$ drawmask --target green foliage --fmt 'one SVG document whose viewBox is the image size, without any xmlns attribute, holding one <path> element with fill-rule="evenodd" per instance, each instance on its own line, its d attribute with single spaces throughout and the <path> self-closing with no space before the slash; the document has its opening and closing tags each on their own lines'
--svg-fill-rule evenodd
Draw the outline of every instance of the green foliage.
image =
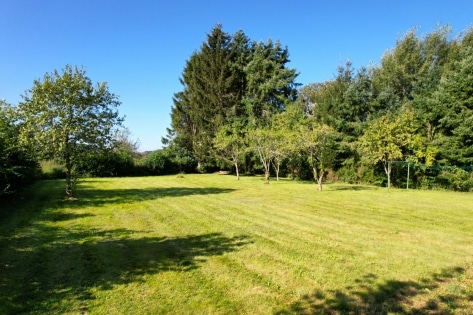
<svg viewBox="0 0 473 315">
<path fill-rule="evenodd" d="M 150 171 L 154 174 L 154 173 L 158 174 L 164 172 L 166 168 L 166 166 L 169 162 L 168 158 L 167 158 L 162 150 L 156 150 L 158 151 L 154 151 L 145 157 L 144 161 L 144 165 L 147 166 Z"/>
<path fill-rule="evenodd" d="M 32 182 L 37 174 L 38 164 L 29 150 L 19 144 L 18 135 L 20 128 L 15 122 L 15 111 L 11 106 L 0 100 L 0 198 L 15 193 L 26 185 Z"/>
<path fill-rule="evenodd" d="M 294 103 L 287 104 L 285 111 L 274 115 L 272 121 L 271 129 L 275 136 L 276 144 L 274 160 L 274 164 L 276 172 L 285 172 L 290 174 L 292 179 L 295 179 L 296 177 L 306 179 L 311 178 L 310 172 L 310 168 L 307 164 L 307 161 L 303 153 L 303 141 L 304 135 L 302 134 L 301 125 L 305 118 L 305 113 L 300 103 Z M 306 176 L 308 172 L 310 175 Z"/>
<path fill-rule="evenodd" d="M 147 169 L 150 175 L 158 175 L 175 174 L 180 172 L 179 165 L 176 163 L 174 163 L 168 152 L 164 150 L 156 150 L 151 153 L 144 158 L 143 164 Z"/>
<path fill-rule="evenodd" d="M 374 78 L 379 94 L 386 93 L 392 101 L 380 103 L 389 111 L 396 111 L 405 101 L 413 99 L 413 94 L 416 82 L 422 62 L 421 47 L 421 42 L 413 29 L 407 33 L 402 39 L 397 41 L 395 48 L 385 54 L 382 58 L 381 65 L 377 70 Z"/>
<path fill-rule="evenodd" d="M 422 62 L 414 85 L 415 89 L 413 93 L 414 98 L 410 104 L 422 124 L 423 129 L 422 134 L 430 144 L 438 138 L 439 122 L 443 115 L 443 104 L 436 98 L 435 93 L 437 91 L 441 78 L 449 64 L 449 53 L 452 49 L 448 39 L 450 32 L 448 27 L 442 28 L 426 36 L 420 43 L 421 47 L 420 55 L 421 53 Z"/>
<path fill-rule="evenodd" d="M 242 120 L 235 119 L 230 123 L 222 126 L 217 133 L 213 141 L 216 152 L 218 158 L 235 167 L 236 176 L 238 181 L 240 178 L 240 173 L 239 166 L 243 159 L 247 150 L 246 136 L 247 132 L 246 128 Z"/>
<path fill-rule="evenodd" d="M 166 154 L 171 160 L 174 164 L 178 165 L 179 172 L 192 173 L 198 170 L 198 163 L 195 158 L 193 154 L 192 147 L 192 142 L 190 138 L 185 134 L 179 133 L 172 129 L 167 128 L 167 133 L 166 137 L 162 138 L 162 142 L 165 147 Z"/>
<path fill-rule="evenodd" d="M 217 25 L 207 37 L 200 50 L 193 53 L 187 62 L 182 74 L 181 81 L 184 90 L 174 95 L 174 105 L 171 110 L 172 130 L 182 141 L 176 145 L 184 145 L 185 149 L 191 151 L 201 170 L 204 165 L 209 169 L 213 169 L 216 165 L 217 153 L 221 156 L 222 145 L 215 146 L 214 140 L 223 126 L 232 124 L 237 120 L 253 127 L 262 124 L 269 124 L 271 115 L 284 110 L 286 105 L 295 99 L 297 94 L 296 85 L 294 81 L 297 76 L 295 70 L 287 68 L 289 54 L 287 48 L 283 48 L 279 42 L 274 43 L 270 39 L 267 43 L 257 42 L 250 42 L 249 38 L 240 30 L 232 36 L 223 31 L 221 25 Z"/>
<path fill-rule="evenodd" d="M 200 51 L 194 52 L 188 61 L 182 75 L 181 82 L 184 87 L 184 91 L 174 94 L 174 105 L 171 114 L 173 129 L 181 136 L 187 137 L 191 140 L 194 156 L 202 163 L 209 163 L 213 161 L 212 151 L 212 141 L 216 132 L 225 122 L 227 118 L 239 114 L 241 110 L 241 83 L 242 78 L 241 69 L 238 63 L 243 56 L 238 55 L 235 50 L 238 48 L 238 53 L 243 54 L 248 53 L 243 50 L 246 44 L 243 34 L 240 34 L 240 40 L 237 44 L 244 47 L 235 46 L 232 36 L 223 32 L 221 26 L 217 25 L 207 37 L 207 41 L 202 44 Z"/>
<path fill-rule="evenodd" d="M 302 177 L 310 171 L 317 180 L 330 169 L 339 178 L 348 182 L 365 182 L 391 185 L 392 162 L 397 160 L 426 166 L 416 169 L 412 175 L 412 187 L 440 187 L 436 177 L 441 174 L 429 170 L 430 165 L 469 165 L 473 163 L 473 128 L 472 113 L 473 33 L 471 29 L 457 37 L 451 37 L 452 29 L 448 26 L 441 26 L 432 32 L 421 36 L 413 29 L 397 40 L 395 46 L 383 55 L 378 65 L 371 64 L 356 70 L 350 61 L 339 67 L 334 78 L 324 82 L 309 83 L 297 91 L 298 84 L 294 83 L 297 73 L 286 66 L 289 61 L 289 51 L 276 41 L 252 42 L 241 30 L 234 35 L 225 34 L 219 24 L 207 37 L 207 41 L 188 60 L 181 79 L 184 90 L 175 94 L 170 134 L 174 133 L 172 146 L 180 147 L 197 161 L 200 170 L 212 170 L 219 166 L 235 168 L 236 172 L 242 167 L 248 172 L 264 172 L 267 180 L 274 168 L 276 175 L 287 173 L 293 178 Z M 321 152 L 319 139 L 314 130 L 324 130 L 325 126 L 333 131 L 328 151 L 322 155 L 326 161 L 322 162 L 313 152 Z M 406 170 L 401 164 L 394 168 L 392 181 L 395 186 L 403 186 Z M 307 120 L 311 120 L 313 127 L 307 127 Z M 248 146 L 254 150 L 244 150 Z"/>
<path fill-rule="evenodd" d="M 313 178 L 318 184 L 318 190 L 321 191 L 323 179 L 328 169 L 333 166 L 336 154 L 336 146 L 335 141 L 337 134 L 335 130 L 329 126 L 324 124 L 319 124 L 313 121 L 309 121 L 306 126 L 302 129 L 300 134 L 302 147 L 306 154 L 308 162 L 312 170 Z"/>
<path fill-rule="evenodd" d="M 443 116 L 440 120 L 440 129 L 444 136 L 439 142 L 441 147 L 441 157 L 450 164 L 462 165 L 465 164 L 469 165 L 473 164 L 473 58 L 473 46 L 466 46 L 462 45 L 459 54 L 459 58 L 453 62 L 451 70 L 442 78 L 436 96 L 440 103 L 444 105 Z"/>
<path fill-rule="evenodd" d="M 340 180 L 351 184 L 356 184 L 361 182 L 361 178 L 360 178 L 358 170 L 359 168 L 357 164 L 354 159 L 355 158 L 348 158 L 350 159 L 346 159 L 343 163 L 343 165 L 338 171 L 338 175 Z"/>
<path fill-rule="evenodd" d="M 376 112 L 376 109 L 373 104 L 375 97 L 374 87 L 370 73 L 366 68 L 361 68 L 357 73 L 355 77 L 350 81 L 343 94 L 343 102 L 342 102 L 339 110 L 341 123 L 339 123 L 339 131 L 347 135 L 353 137 L 349 140 L 360 136 L 363 130 L 363 124 L 366 123 L 370 115 Z"/>
<path fill-rule="evenodd" d="M 466 192 L 470 191 L 473 187 L 473 173 L 464 170 L 459 168 L 450 169 L 444 170 L 438 176 L 436 181 L 442 188 L 446 189 L 450 189 L 456 191 L 461 191 Z"/>
<path fill-rule="evenodd" d="M 116 130 L 114 133 L 112 142 L 110 147 L 105 150 L 99 150 L 90 152 L 82 157 L 78 162 L 76 166 L 76 172 L 79 174 L 83 174 L 88 176 L 97 177 L 128 176 L 135 175 L 135 158 L 137 154 L 138 142 L 130 139 L 131 134 L 128 129 L 125 128 L 121 130 Z"/>
<path fill-rule="evenodd" d="M 390 178 L 392 162 L 398 160 L 403 160 L 410 151 L 417 149 L 415 146 L 414 136 L 416 131 L 415 118 L 411 111 L 405 111 L 401 114 L 396 116 L 389 115 L 385 115 L 371 122 L 363 135 L 359 141 L 359 146 L 363 159 L 372 164 L 382 163 L 388 180 L 388 190 L 391 184 Z"/>
<path fill-rule="evenodd" d="M 41 179 L 65 179 L 66 170 L 63 164 L 56 162 L 58 161 L 50 160 L 44 160 L 40 162 L 41 173 L 40 176 Z"/>
<path fill-rule="evenodd" d="M 76 166 L 76 172 L 87 176 L 96 177 L 103 177 L 126 176 L 133 175 L 134 167 L 134 161 L 133 157 L 122 152 L 108 150 L 103 152 L 91 153 L 83 156 Z"/>
<path fill-rule="evenodd" d="M 65 165 L 66 171 L 66 193 L 70 198 L 73 193 L 72 184 L 76 175 L 73 171 L 82 158 L 91 152 L 97 152 L 111 146 L 113 139 L 113 129 L 121 124 L 123 120 L 115 109 L 120 105 L 117 96 L 109 92 L 106 83 L 99 83 L 95 87 L 82 69 L 74 68 L 68 65 L 61 73 L 57 71 L 45 74 L 42 81 L 35 80 L 31 89 L 27 91 L 18 107 L 18 112 L 21 123 L 21 130 L 20 137 L 21 143 L 30 148 L 42 159 L 56 159 Z"/>
<path fill-rule="evenodd" d="M 289 52 L 287 48 L 282 48 L 280 42 L 273 43 L 271 39 L 267 43 L 259 42 L 251 44 L 251 58 L 244 70 L 247 80 L 246 93 L 243 99 L 248 117 L 250 123 L 255 126 L 266 125 L 270 125 L 271 116 L 286 109 L 287 104 L 295 100 L 297 96 L 296 85 L 294 81 L 298 74 L 295 69 L 289 69 L 285 66 L 289 61 Z"/>
<path fill-rule="evenodd" d="M 249 131 L 250 146 L 257 156 L 258 157 L 264 172 L 265 178 L 265 183 L 269 184 L 270 175 L 271 171 L 271 165 L 275 156 L 275 151 L 277 144 L 277 140 L 274 133 L 268 128 L 260 127 Z"/>
</svg>

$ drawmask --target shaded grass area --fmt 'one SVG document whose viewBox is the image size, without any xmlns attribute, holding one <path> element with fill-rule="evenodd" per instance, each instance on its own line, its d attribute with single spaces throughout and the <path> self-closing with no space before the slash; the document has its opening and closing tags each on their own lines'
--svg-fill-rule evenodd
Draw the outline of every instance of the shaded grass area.
<svg viewBox="0 0 473 315">
<path fill-rule="evenodd" d="M 62 181 L 44 181 L 31 188 L 22 200 L 0 207 L 0 313 L 123 314 L 190 314 L 195 313 L 232 314 L 470 314 L 473 307 L 473 220 L 473 195 L 447 192 L 386 190 L 368 186 L 329 184 L 321 194 L 313 184 L 285 181 L 264 185 L 260 178 L 243 178 L 238 183 L 233 176 L 202 175 L 186 175 L 182 178 L 172 176 L 139 178 L 90 179 L 80 183 L 77 201 L 64 200 Z"/>
<path fill-rule="evenodd" d="M 473 275 L 471 270 L 466 270 L 460 267 L 445 269 L 429 278 L 418 281 L 409 281 L 389 280 L 382 283 L 376 283 L 377 276 L 370 273 L 355 281 L 354 285 L 347 286 L 344 290 L 330 290 L 326 292 L 318 290 L 301 298 L 288 308 L 276 313 L 279 314 L 384 314 L 470 314 L 473 310 Z"/>
</svg>

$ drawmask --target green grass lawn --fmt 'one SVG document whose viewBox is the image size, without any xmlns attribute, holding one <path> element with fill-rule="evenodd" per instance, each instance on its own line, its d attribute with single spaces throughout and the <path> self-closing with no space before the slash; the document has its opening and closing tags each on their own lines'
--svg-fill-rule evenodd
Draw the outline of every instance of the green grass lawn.
<svg viewBox="0 0 473 315">
<path fill-rule="evenodd" d="M 98 179 L 86 179 L 79 184 L 76 201 L 64 199 L 64 181 L 41 181 L 25 193 L 23 198 L 0 208 L 0 314 L 335 314 L 473 314 L 473 194 L 438 191 L 390 190 L 368 186 L 326 184 L 323 192 L 317 192 L 315 184 L 284 180 L 265 185 L 260 177 L 243 177 L 239 182 L 231 175 L 185 175 L 158 177 Z"/>
</svg>

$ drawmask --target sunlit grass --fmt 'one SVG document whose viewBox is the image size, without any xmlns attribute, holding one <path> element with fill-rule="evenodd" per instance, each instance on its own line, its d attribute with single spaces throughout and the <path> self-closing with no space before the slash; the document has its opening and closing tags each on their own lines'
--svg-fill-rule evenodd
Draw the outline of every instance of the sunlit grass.
<svg viewBox="0 0 473 315">
<path fill-rule="evenodd" d="M 427 314 L 469 314 L 473 304 L 473 194 L 436 191 L 390 190 L 368 186 L 328 184 L 323 192 L 317 192 L 315 184 L 284 180 L 265 185 L 259 177 L 244 177 L 238 182 L 233 176 L 211 175 L 185 175 L 181 177 L 173 176 L 137 178 L 87 179 L 79 184 L 78 199 L 70 202 L 64 198 L 64 184 L 60 181 L 43 181 L 34 186 L 21 201 L 1 207 L 4 217 L 0 222 L 0 313 L 177 314 L 269 314 L 273 313 L 368 314 L 408 313 Z"/>
</svg>

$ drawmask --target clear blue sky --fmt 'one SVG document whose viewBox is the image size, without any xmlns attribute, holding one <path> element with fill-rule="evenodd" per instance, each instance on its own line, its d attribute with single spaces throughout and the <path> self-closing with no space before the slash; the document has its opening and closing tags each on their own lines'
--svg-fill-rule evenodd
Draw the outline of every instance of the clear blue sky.
<svg viewBox="0 0 473 315">
<path fill-rule="evenodd" d="M 169 125 L 173 94 L 182 90 L 179 80 L 186 61 L 199 47 L 213 27 L 219 23 L 223 25 L 223 30 L 232 34 L 240 29 L 253 40 L 278 40 L 290 50 L 291 58 L 290 67 L 297 69 L 300 74 L 297 81 L 304 84 L 329 80 L 334 77 L 337 67 L 350 58 L 356 68 L 379 62 L 383 53 L 390 48 L 410 29 L 417 26 L 420 36 L 436 29 L 438 24 L 453 26 L 454 36 L 473 24 L 473 1 L 415 0 L 330 1 L 312 0 L 289 1 L 271 0 L 154 0 L 0 0 L 0 98 L 14 105 L 19 102 L 24 91 L 32 87 L 33 80 L 42 78 L 45 73 L 63 69 L 67 64 L 85 67 L 88 76 L 95 82 L 108 82 L 110 91 L 118 95 L 122 103 L 120 113 L 126 116 L 125 124 L 141 143 L 140 150 L 153 150 L 162 146 L 160 140 Z"/>
</svg>

